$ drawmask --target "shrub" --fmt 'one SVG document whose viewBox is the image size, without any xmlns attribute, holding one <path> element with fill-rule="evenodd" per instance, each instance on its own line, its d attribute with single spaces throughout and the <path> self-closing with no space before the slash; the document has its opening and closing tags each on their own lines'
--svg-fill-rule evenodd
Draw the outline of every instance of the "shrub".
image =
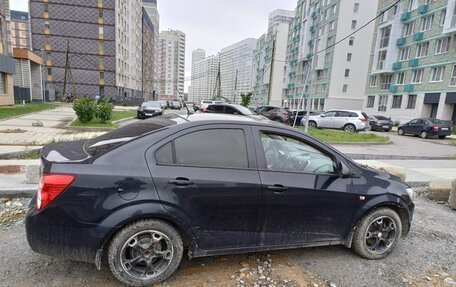
<svg viewBox="0 0 456 287">
<path fill-rule="evenodd" d="M 96 117 L 100 119 L 101 122 L 104 123 L 112 119 L 113 104 L 109 103 L 110 102 L 106 99 L 105 99 L 98 104 L 96 113 Z"/>
<path fill-rule="evenodd" d="M 77 100 L 73 103 L 73 107 L 80 122 L 84 124 L 90 122 L 96 115 L 97 105 L 96 101 L 88 97 L 84 97 L 84 98 Z"/>
</svg>

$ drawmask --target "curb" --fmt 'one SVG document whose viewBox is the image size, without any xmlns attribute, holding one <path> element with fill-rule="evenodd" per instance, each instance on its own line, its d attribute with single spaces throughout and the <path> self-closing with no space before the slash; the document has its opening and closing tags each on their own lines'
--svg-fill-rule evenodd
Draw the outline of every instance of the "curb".
<svg viewBox="0 0 456 287">
<path fill-rule="evenodd" d="M 0 189 L 0 197 L 4 197 L 15 198 L 23 197 L 32 198 L 36 193 L 38 189 L 37 187 L 33 188 L 32 187 L 28 188 L 16 188 Z"/>
<path fill-rule="evenodd" d="M 6 153 L 0 154 L 0 159 L 3 160 L 16 159 L 21 156 L 32 152 L 37 152 L 41 151 L 42 148 L 34 148 L 36 149 L 31 149 L 24 151 L 20 151 L 16 152 Z"/>
</svg>

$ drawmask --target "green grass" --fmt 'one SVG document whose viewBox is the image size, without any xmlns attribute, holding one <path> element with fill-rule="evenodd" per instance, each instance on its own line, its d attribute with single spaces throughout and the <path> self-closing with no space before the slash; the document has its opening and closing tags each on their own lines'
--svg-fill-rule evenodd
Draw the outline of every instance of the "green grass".
<svg viewBox="0 0 456 287">
<path fill-rule="evenodd" d="M 77 118 L 76 120 L 72 122 L 70 126 L 75 127 L 83 127 L 104 128 L 114 128 L 118 127 L 111 122 L 114 122 L 123 119 L 128 118 L 135 117 L 137 113 L 136 111 L 113 111 L 111 121 L 105 122 L 107 123 L 103 123 L 98 119 L 94 119 L 88 123 L 85 124 L 81 123 Z"/>
<path fill-rule="evenodd" d="M 38 150 L 36 151 L 30 151 L 22 154 L 18 156 L 18 159 L 25 160 L 29 160 L 40 159 L 40 151 Z"/>
<path fill-rule="evenodd" d="M 0 119 L 7 119 L 7 118 L 19 116 L 40 111 L 52 109 L 57 107 L 57 104 L 51 103 L 32 103 L 30 104 L 26 104 L 25 106 L 19 105 L 3 107 L 0 107 Z"/>
<path fill-rule="evenodd" d="M 384 143 L 389 142 L 390 138 L 386 136 L 379 136 L 375 134 L 362 132 L 363 133 L 349 133 L 341 131 L 330 130 L 316 129 L 309 129 L 309 134 L 318 139 L 325 142 L 338 143 Z M 304 132 L 304 127 L 299 127 L 300 131 Z"/>
</svg>

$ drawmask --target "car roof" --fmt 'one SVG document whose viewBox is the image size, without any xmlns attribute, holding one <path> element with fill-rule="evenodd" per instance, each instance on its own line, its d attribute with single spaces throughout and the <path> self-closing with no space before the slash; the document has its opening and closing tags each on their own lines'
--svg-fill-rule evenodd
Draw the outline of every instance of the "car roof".
<svg viewBox="0 0 456 287">
<path fill-rule="evenodd" d="M 173 115 L 189 123 L 210 123 L 243 124 L 266 124 L 270 125 L 273 124 L 277 124 L 281 126 L 286 127 L 285 125 L 278 123 L 272 121 L 266 118 L 260 117 L 252 117 L 227 114 L 211 113 L 197 113 L 191 114 L 187 116 L 170 113 L 166 115 Z"/>
<path fill-rule="evenodd" d="M 358 110 L 354 110 L 338 109 L 330 109 L 332 110 L 328 110 L 327 112 L 338 111 L 349 112 L 362 113 L 362 111 Z"/>
</svg>

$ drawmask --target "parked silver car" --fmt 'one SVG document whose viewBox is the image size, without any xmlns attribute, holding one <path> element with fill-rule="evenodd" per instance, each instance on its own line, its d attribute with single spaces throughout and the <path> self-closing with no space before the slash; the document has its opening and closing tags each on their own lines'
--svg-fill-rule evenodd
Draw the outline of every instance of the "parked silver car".
<svg viewBox="0 0 456 287">
<path fill-rule="evenodd" d="M 309 127 L 314 128 L 342 129 L 346 132 L 355 132 L 359 131 L 366 130 L 369 126 L 367 114 L 360 111 L 348 110 L 331 110 L 322 114 L 309 117 Z M 301 122 L 304 126 L 306 120 L 305 118 Z"/>
</svg>

